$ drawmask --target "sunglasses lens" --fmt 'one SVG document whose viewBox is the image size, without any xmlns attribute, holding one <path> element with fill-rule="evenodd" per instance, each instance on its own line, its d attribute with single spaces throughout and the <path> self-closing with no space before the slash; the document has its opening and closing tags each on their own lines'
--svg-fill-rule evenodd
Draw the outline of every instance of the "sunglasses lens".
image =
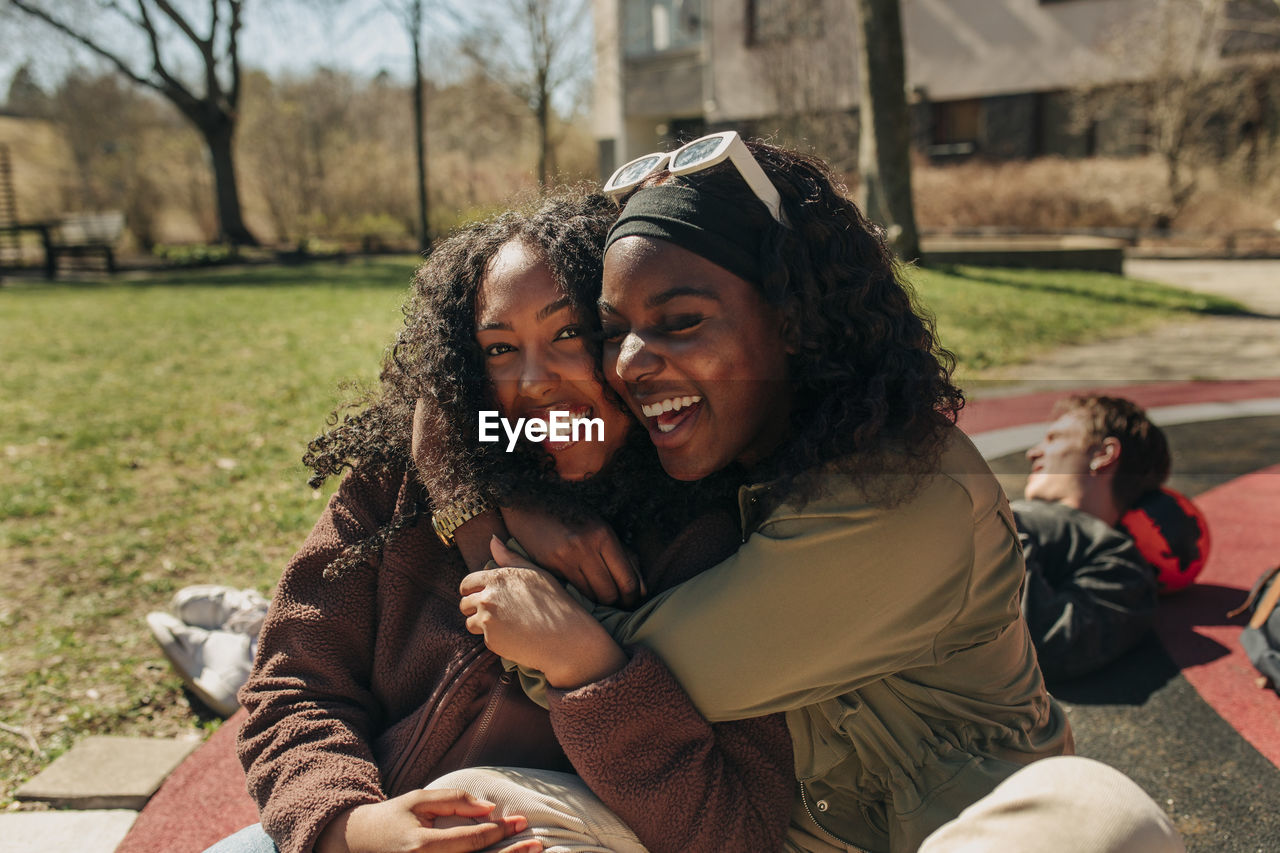
<svg viewBox="0 0 1280 853">
<path fill-rule="evenodd" d="M 719 136 L 695 142 L 680 150 L 672 162 L 672 169 L 677 170 L 699 162 L 712 157 L 725 140 Z"/>
<path fill-rule="evenodd" d="M 629 164 L 622 169 L 610 183 L 614 186 L 623 187 L 639 182 L 658 166 L 665 155 L 655 154 L 640 159 Z"/>
</svg>

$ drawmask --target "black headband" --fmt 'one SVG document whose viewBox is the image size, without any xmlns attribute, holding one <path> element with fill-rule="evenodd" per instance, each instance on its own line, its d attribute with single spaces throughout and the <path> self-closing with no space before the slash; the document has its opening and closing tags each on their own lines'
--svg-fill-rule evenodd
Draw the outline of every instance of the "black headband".
<svg viewBox="0 0 1280 853">
<path fill-rule="evenodd" d="M 741 203 L 708 193 L 686 184 L 664 184 L 640 189 L 631 195 L 618 219 L 609 232 L 605 251 L 616 241 L 629 236 L 639 236 L 666 240 L 694 253 L 754 284 L 761 284 L 762 274 L 759 254 L 768 218 L 746 212 Z"/>
</svg>

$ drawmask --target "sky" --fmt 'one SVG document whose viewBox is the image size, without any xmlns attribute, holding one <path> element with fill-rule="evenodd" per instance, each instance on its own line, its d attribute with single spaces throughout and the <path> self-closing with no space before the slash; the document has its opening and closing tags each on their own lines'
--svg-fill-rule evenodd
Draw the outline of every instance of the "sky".
<svg viewBox="0 0 1280 853">
<path fill-rule="evenodd" d="M 401 80 L 407 80 L 411 67 L 411 49 L 404 28 L 388 10 L 396 0 L 347 0 L 341 3 L 322 0 L 293 3 L 262 1 L 248 3 L 241 47 L 242 63 L 249 67 L 263 68 L 274 75 L 291 71 L 300 72 L 322 65 L 372 76 L 384 69 Z M 71 49 L 67 39 L 51 34 L 49 28 L 19 21 L 19 30 L 8 30 L 14 23 L 0 24 L 0 42 L 6 45 L 0 52 L 0 99 L 7 90 L 13 74 L 24 62 L 32 61 L 41 86 L 52 87 L 72 65 L 93 60 L 83 49 Z M 463 7 L 466 0 L 437 0 L 431 5 L 439 10 L 429 18 L 425 30 L 430 41 L 438 42 L 456 40 L 462 31 L 455 10 Z M 438 76 L 448 68 L 431 68 L 431 57 L 440 52 L 428 50 L 428 72 Z"/>
</svg>

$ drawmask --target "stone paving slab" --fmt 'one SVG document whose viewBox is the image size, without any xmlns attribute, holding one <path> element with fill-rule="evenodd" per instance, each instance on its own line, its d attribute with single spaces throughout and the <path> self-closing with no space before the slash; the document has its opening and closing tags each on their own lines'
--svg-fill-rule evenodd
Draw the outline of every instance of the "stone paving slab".
<svg viewBox="0 0 1280 853">
<path fill-rule="evenodd" d="M 1216 261 L 1210 260 L 1166 260 L 1128 259 L 1125 265 L 1125 274 L 1134 278 L 1168 283 L 1196 291 L 1234 298 L 1259 313 L 1280 317 L 1280 260 L 1269 259 Z"/>
<path fill-rule="evenodd" d="M 164 780 L 199 744 L 198 740 L 91 736 L 82 740 L 17 791 L 16 798 L 21 801 L 42 801 L 61 808 L 86 809 L 141 809 Z"/>
<path fill-rule="evenodd" d="M 137 812 L 130 810 L 94 810 L 90 811 L 66 811 L 20 812 L 0 814 L 0 853 L 52 853 L 56 851 L 74 851 L 78 853 L 112 853 L 128 831 L 137 816 Z"/>
</svg>

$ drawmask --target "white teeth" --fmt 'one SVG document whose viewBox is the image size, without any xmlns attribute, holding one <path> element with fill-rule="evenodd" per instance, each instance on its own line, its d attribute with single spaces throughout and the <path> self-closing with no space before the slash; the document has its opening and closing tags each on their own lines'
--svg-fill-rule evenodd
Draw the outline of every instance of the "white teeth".
<svg viewBox="0 0 1280 853">
<path fill-rule="evenodd" d="M 676 428 L 676 424 L 665 424 L 659 423 L 657 426 L 659 431 L 662 433 L 668 433 Z"/>
<path fill-rule="evenodd" d="M 642 405 L 642 410 L 645 417 L 656 417 L 666 412 L 678 411 L 701 401 L 701 396 L 694 395 L 677 398 L 669 398 L 660 402 Z"/>
</svg>

